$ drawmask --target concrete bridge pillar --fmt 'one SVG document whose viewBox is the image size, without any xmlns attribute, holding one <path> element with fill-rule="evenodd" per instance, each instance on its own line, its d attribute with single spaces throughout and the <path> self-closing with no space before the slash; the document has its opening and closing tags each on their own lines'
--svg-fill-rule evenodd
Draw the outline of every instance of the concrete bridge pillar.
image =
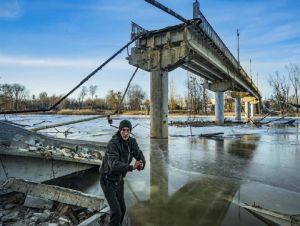
<svg viewBox="0 0 300 226">
<path fill-rule="evenodd" d="M 168 72 L 159 70 L 151 70 L 150 87 L 150 114 L 150 126 L 151 124 L 150 134 L 151 138 L 168 139 Z"/>
<path fill-rule="evenodd" d="M 255 104 L 251 103 L 250 106 L 251 106 L 250 110 L 251 108 L 251 118 L 253 118 L 255 114 Z"/>
<path fill-rule="evenodd" d="M 215 92 L 215 122 L 220 125 L 223 125 L 224 123 L 224 92 L 220 91 L 222 92 Z"/>
<path fill-rule="evenodd" d="M 241 97 L 236 97 L 235 100 L 235 118 L 237 121 L 241 121 L 241 112 L 242 108 L 241 101 Z"/>
<path fill-rule="evenodd" d="M 248 101 L 246 101 L 245 104 L 245 115 L 246 119 L 249 119 L 250 117 L 250 105 Z"/>
</svg>

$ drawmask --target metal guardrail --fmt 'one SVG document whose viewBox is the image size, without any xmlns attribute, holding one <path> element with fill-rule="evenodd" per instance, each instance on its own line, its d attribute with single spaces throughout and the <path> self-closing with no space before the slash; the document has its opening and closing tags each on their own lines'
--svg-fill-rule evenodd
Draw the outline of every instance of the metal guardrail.
<svg viewBox="0 0 300 226">
<path fill-rule="evenodd" d="M 238 62 L 230 51 L 218 35 L 214 30 L 207 20 L 204 15 L 200 12 L 199 16 L 202 21 L 202 22 L 199 26 L 205 33 L 214 43 L 219 49 L 226 57 L 234 67 L 238 70 L 240 70 L 241 74 L 244 78 L 250 84 L 254 87 L 256 92 L 260 94 L 259 90 L 258 89 L 253 82 L 249 77 L 242 67 L 238 64 L 240 63 Z"/>
<path fill-rule="evenodd" d="M 202 29 L 212 40 L 217 46 L 225 55 L 236 68 L 240 67 L 238 62 L 227 47 L 223 42 L 216 32 L 214 30 L 207 20 L 204 15 L 200 12 L 200 18 L 202 21 L 203 22 L 199 25 Z"/>
</svg>

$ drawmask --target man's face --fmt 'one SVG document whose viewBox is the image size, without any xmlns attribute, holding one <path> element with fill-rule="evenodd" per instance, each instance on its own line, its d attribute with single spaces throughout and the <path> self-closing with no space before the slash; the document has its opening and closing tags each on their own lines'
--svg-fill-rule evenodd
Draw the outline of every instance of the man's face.
<svg viewBox="0 0 300 226">
<path fill-rule="evenodd" d="M 120 131 L 121 136 L 123 140 L 127 141 L 129 139 L 130 135 L 130 129 L 127 127 L 123 127 Z"/>
</svg>

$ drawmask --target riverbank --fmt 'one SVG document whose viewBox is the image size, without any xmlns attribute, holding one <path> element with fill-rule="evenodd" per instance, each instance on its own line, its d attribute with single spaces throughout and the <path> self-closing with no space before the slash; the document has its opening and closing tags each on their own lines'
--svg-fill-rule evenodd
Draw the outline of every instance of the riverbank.
<svg viewBox="0 0 300 226">
<path fill-rule="evenodd" d="M 85 109 L 63 109 L 61 110 L 60 110 L 55 113 L 43 113 L 46 114 L 69 115 L 108 115 L 113 113 L 113 111 L 111 110 L 105 110 Z M 182 110 L 184 111 L 169 111 L 169 116 L 173 116 L 174 117 L 178 116 L 195 117 L 206 117 L 215 116 L 214 112 L 210 112 L 206 114 L 202 113 L 196 114 L 188 112 L 190 111 L 186 111 Z M 118 114 L 120 115 L 127 115 L 144 116 L 148 116 L 151 114 L 147 111 L 123 111 Z M 294 112 L 293 112 L 283 115 L 277 112 L 273 112 L 275 113 L 270 114 L 270 116 L 289 117 L 300 117 L 300 113 Z M 235 112 L 225 112 L 224 115 L 226 117 L 233 117 L 235 116 Z M 259 117 L 263 117 L 267 114 L 257 114 L 254 116 Z"/>
<path fill-rule="evenodd" d="M 102 110 L 84 109 L 65 109 L 58 111 L 53 114 L 64 115 L 102 115 L 106 114 L 107 115 L 111 114 L 114 112 L 111 110 Z M 203 113 L 198 114 L 190 113 L 187 111 L 169 111 L 169 116 L 203 116 L 205 117 L 214 116 L 214 112 L 213 112 L 206 114 L 201 114 Z M 150 114 L 149 112 L 145 111 L 123 111 L 118 114 L 120 115 L 128 115 L 145 116 L 149 116 Z M 230 116 L 234 116 L 236 114 L 233 112 L 224 112 L 225 116 L 230 117 Z"/>
</svg>

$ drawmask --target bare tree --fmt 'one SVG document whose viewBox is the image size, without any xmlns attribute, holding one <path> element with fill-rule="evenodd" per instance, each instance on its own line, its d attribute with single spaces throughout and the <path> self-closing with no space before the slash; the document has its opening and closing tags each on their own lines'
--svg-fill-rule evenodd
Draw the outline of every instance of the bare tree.
<svg viewBox="0 0 300 226">
<path fill-rule="evenodd" d="M 180 95 L 176 93 L 176 88 L 174 84 L 173 79 L 171 79 L 171 81 L 169 83 L 169 89 L 168 104 L 168 108 L 170 111 L 179 110 L 183 109 L 182 97 Z"/>
<path fill-rule="evenodd" d="M 58 102 L 62 97 L 62 95 L 58 96 L 57 97 L 54 93 L 50 98 L 49 96 L 49 102 L 51 106 Z M 59 110 L 63 108 L 63 105 L 61 104 L 57 106 L 56 105 L 55 110 Z"/>
<path fill-rule="evenodd" d="M 269 82 L 269 83 L 273 88 L 273 98 L 280 110 L 280 111 L 282 115 L 285 110 L 289 110 L 287 105 L 289 96 L 289 88 L 288 80 L 286 80 L 284 76 L 281 77 L 279 73 L 280 72 L 275 72 L 275 75 L 270 77 Z"/>
<path fill-rule="evenodd" d="M 43 92 L 39 94 L 39 101 L 38 101 L 41 108 L 45 108 L 49 107 L 49 103 L 50 104 L 47 92 Z"/>
<path fill-rule="evenodd" d="M 299 98 L 298 94 L 300 87 L 300 70 L 298 66 L 299 65 L 291 64 L 288 66 L 286 66 L 287 72 L 288 70 L 289 78 L 290 80 L 294 89 L 294 97 L 296 101 L 296 104 L 297 112 L 298 114 L 299 108 Z"/>
<path fill-rule="evenodd" d="M 81 92 L 80 90 L 78 97 L 79 103 L 79 107 L 81 110 L 83 103 L 83 101 L 85 97 L 87 94 L 87 87 L 86 86 L 82 86 Z"/>
<path fill-rule="evenodd" d="M 94 99 L 94 97 L 98 88 L 98 86 L 96 85 L 90 85 L 89 88 L 89 92 L 91 96 L 92 99 Z"/>
<path fill-rule="evenodd" d="M 107 95 L 106 98 L 106 103 L 110 109 L 117 110 L 117 109 L 122 98 L 122 94 L 119 90 L 119 92 L 115 92 L 112 90 L 110 90 Z"/>
<path fill-rule="evenodd" d="M 175 88 L 174 84 L 173 79 L 172 79 L 169 84 L 169 99 L 168 97 L 169 101 L 168 99 L 169 106 L 169 110 L 171 110 L 171 111 L 176 109 L 176 105 L 177 105 L 176 101 L 175 92 Z"/>
<path fill-rule="evenodd" d="M 89 92 L 91 96 L 92 100 L 92 108 L 94 108 L 94 97 L 96 93 L 97 88 L 98 89 L 97 85 L 90 85 L 89 88 Z"/>
<path fill-rule="evenodd" d="M 188 105 L 189 105 L 192 112 L 196 114 L 200 112 L 200 109 L 202 109 L 202 86 L 200 80 L 195 76 L 189 76 L 187 81 L 188 95 Z"/>
<path fill-rule="evenodd" d="M 12 110 L 13 108 L 13 95 L 12 86 L 9 84 L 4 84 L 0 86 L 0 90 L 1 104 L 1 108 L 8 110 Z"/>
<path fill-rule="evenodd" d="M 142 104 L 145 97 L 145 93 L 139 85 L 135 84 L 136 85 L 133 85 L 128 89 L 127 96 L 129 106 L 131 110 L 139 110 L 141 105 Z"/>
<path fill-rule="evenodd" d="M 26 90 L 25 86 L 18 84 L 14 83 L 11 87 L 12 92 L 14 101 L 14 110 L 19 110 L 19 105 L 21 101 L 25 99 L 26 95 Z"/>
<path fill-rule="evenodd" d="M 207 89 L 203 87 L 203 85 L 202 86 L 201 94 L 202 93 L 201 95 L 202 97 L 201 103 L 202 101 L 202 111 L 207 115 L 208 113 L 207 112 L 209 99 L 209 95 Z M 200 81 L 202 85 L 203 83 L 204 85 L 205 80 L 201 78 Z"/>
<path fill-rule="evenodd" d="M 150 100 L 148 99 L 147 98 L 144 102 L 145 108 L 146 106 L 147 115 L 149 115 L 150 111 Z"/>
</svg>

